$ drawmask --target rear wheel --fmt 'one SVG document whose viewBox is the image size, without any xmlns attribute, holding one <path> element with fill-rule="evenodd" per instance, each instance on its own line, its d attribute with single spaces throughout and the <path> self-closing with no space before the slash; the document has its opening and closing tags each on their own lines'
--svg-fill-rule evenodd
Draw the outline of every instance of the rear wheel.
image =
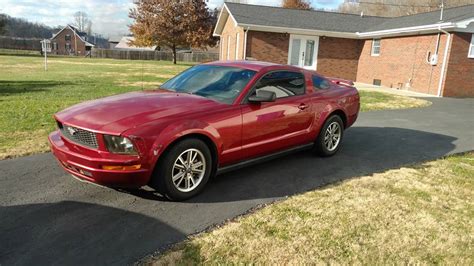
<svg viewBox="0 0 474 266">
<path fill-rule="evenodd" d="M 172 146 L 163 156 L 159 161 L 154 172 L 150 185 L 152 187 L 171 200 L 184 200 L 192 197 L 200 193 L 208 181 L 212 170 L 212 157 L 209 149 L 205 143 L 198 139 L 185 139 Z"/>
<path fill-rule="evenodd" d="M 339 150 L 341 142 L 343 137 L 344 125 L 342 119 L 337 115 L 333 115 L 327 119 L 320 131 L 319 135 L 315 142 L 314 150 L 318 155 L 325 156 L 331 156 L 335 154 Z"/>
</svg>

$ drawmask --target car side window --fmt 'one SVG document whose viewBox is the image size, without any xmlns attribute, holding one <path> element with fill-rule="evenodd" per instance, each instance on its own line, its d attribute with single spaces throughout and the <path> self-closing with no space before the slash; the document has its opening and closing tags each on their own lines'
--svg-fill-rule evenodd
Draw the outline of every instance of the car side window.
<svg viewBox="0 0 474 266">
<path fill-rule="evenodd" d="M 303 95 L 305 92 L 305 79 L 303 74 L 299 72 L 287 71 L 275 71 L 267 74 L 258 81 L 255 87 L 255 90 L 252 95 L 255 95 L 258 90 L 262 90 L 274 92 L 276 94 L 276 98 L 283 98 L 292 96 Z"/>
<path fill-rule="evenodd" d="M 325 90 L 330 88 L 330 84 L 329 81 L 321 77 L 317 76 L 313 76 L 312 78 L 313 86 L 314 88 L 319 89 Z"/>
</svg>

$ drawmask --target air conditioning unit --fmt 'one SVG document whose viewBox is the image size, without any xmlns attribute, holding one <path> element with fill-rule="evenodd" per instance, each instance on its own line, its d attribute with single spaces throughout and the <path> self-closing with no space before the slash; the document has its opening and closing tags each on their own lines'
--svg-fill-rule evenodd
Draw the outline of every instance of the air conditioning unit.
<svg viewBox="0 0 474 266">
<path fill-rule="evenodd" d="M 429 61 L 430 65 L 434 66 L 437 65 L 438 61 L 438 55 L 436 54 L 434 54 L 430 56 Z"/>
</svg>

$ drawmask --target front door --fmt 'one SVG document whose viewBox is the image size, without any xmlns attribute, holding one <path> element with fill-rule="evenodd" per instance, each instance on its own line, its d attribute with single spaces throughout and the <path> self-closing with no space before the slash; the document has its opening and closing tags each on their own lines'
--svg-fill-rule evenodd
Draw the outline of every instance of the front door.
<svg viewBox="0 0 474 266">
<path fill-rule="evenodd" d="M 319 43 L 319 37 L 317 36 L 295 35 L 291 35 L 290 38 L 288 58 L 288 64 L 301 67 L 307 69 L 316 70 L 317 66 L 317 58 Z"/>
<path fill-rule="evenodd" d="M 310 129 L 315 117 L 312 108 L 310 99 L 306 94 L 306 82 L 303 73 L 283 70 L 281 71 L 272 71 L 261 78 L 256 84 L 252 90 L 251 96 L 258 90 L 264 90 L 274 92 L 277 98 L 275 102 L 255 103 L 246 103 L 242 105 L 242 154 L 247 158 L 255 157 L 273 152 L 293 146 L 304 144 L 309 142 L 308 138 Z"/>
</svg>

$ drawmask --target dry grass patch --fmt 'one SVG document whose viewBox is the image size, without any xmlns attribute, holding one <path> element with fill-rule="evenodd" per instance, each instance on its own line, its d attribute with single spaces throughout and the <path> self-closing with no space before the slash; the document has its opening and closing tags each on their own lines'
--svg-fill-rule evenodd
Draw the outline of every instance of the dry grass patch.
<svg viewBox="0 0 474 266">
<path fill-rule="evenodd" d="M 49 146 L 47 138 L 49 132 L 43 129 L 31 132 L 27 132 L 3 133 L 0 132 L 0 143 L 3 145 L 0 145 L 0 160 L 9 158 L 13 158 L 37 153 L 45 152 L 49 151 Z"/>
<path fill-rule="evenodd" d="M 361 99 L 361 111 L 385 110 L 394 109 L 398 109 L 417 108 L 426 107 L 432 104 L 432 103 L 426 100 L 404 96 L 372 91 L 366 91 L 360 90 L 359 92 Z"/>
<path fill-rule="evenodd" d="M 162 84 L 162 82 L 158 82 L 142 81 L 130 82 L 132 81 L 121 81 L 117 83 L 120 86 L 130 87 L 130 86 L 134 87 L 138 87 L 146 89 L 154 89 L 158 87 Z"/>
<path fill-rule="evenodd" d="M 250 215 L 241 218 L 211 232 L 201 234 L 178 246 L 158 258 L 147 258 L 144 262 L 158 265 L 165 264 L 241 264 L 328 264 L 449 264 L 472 265 L 474 261 L 474 174 L 474 153 L 455 156 L 416 166 L 398 169 L 350 180 L 290 198 L 264 208 Z"/>
</svg>

